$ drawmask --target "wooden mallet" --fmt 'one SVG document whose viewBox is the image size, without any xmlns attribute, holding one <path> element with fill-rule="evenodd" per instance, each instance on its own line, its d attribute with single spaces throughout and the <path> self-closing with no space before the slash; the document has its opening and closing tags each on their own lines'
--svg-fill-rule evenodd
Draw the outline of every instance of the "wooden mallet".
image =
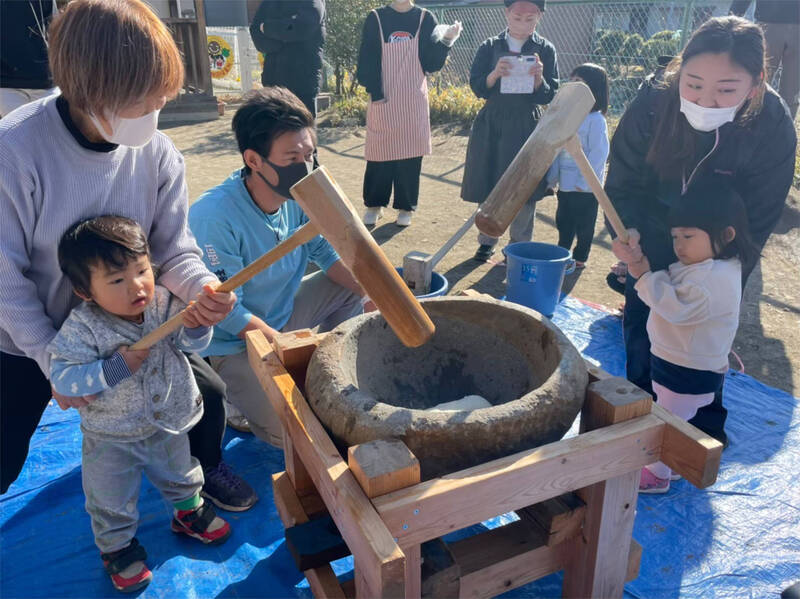
<svg viewBox="0 0 800 599">
<path fill-rule="evenodd" d="M 431 283 L 433 270 L 439 262 L 473 225 L 477 211 L 475 211 L 450 239 L 433 255 L 418 251 L 411 251 L 403 257 L 403 278 L 408 287 L 417 295 L 422 295 L 429 292 Z"/>
<path fill-rule="evenodd" d="M 434 333 L 435 326 L 366 228 L 341 189 L 332 178 L 322 165 L 291 188 L 291 192 L 310 220 L 284 241 L 217 287 L 218 291 L 231 292 L 281 258 L 321 233 L 326 238 L 403 343 L 409 347 L 417 347 L 427 342 Z M 133 350 L 146 349 L 182 326 L 183 312 L 174 316 L 131 346 Z"/>
<path fill-rule="evenodd" d="M 608 219 L 613 229 L 617 236 L 622 242 L 627 244 L 629 240 L 629 235 L 618 214 L 605 191 L 595 172 L 584 153 L 579 139 L 576 134 L 565 143 L 565 148 L 575 161 L 582 175 L 589 185 L 605 215 Z"/>
<path fill-rule="evenodd" d="M 547 107 L 533 132 L 517 154 L 485 201 L 480 206 L 475 220 L 477 228 L 486 235 L 499 238 L 510 225 L 513 219 L 545 176 L 557 153 L 577 132 L 581 124 L 593 107 L 595 100 L 588 86 L 582 82 L 569 82 L 561 86 L 553 100 Z"/>
</svg>

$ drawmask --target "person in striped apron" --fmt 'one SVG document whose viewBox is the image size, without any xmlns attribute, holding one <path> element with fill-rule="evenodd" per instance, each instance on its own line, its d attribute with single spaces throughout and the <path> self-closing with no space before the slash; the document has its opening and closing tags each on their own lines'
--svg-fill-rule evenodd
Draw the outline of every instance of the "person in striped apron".
<svg viewBox="0 0 800 599">
<path fill-rule="evenodd" d="M 393 207 L 399 211 L 396 224 L 407 227 L 418 202 L 422 156 L 432 153 L 426 73 L 436 72 L 442 68 L 452 45 L 461 32 L 461 23 L 438 26 L 434 14 L 417 6 L 410 0 L 395 0 L 391 4 L 372 11 L 366 18 L 358 60 L 357 76 L 359 83 L 365 87 L 371 98 L 367 111 L 367 128 L 365 150 L 367 165 L 364 179 L 363 194 L 366 210 L 363 221 L 367 226 L 375 225 L 394 190 Z"/>
</svg>

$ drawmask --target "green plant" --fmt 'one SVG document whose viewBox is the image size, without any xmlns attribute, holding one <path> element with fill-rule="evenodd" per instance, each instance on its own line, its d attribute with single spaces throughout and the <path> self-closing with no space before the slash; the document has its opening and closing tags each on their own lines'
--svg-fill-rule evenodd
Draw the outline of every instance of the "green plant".
<svg viewBox="0 0 800 599">
<path fill-rule="evenodd" d="M 326 60 L 332 65 L 334 73 L 336 95 L 353 93 L 356 87 L 355 72 L 362 35 L 364 21 L 371 10 L 385 4 L 380 0 L 328 0 L 326 7 L 326 25 L 327 35 L 325 45 Z M 345 84 L 345 76 L 349 76 L 349 86 Z"/>
<path fill-rule="evenodd" d="M 468 86 L 442 85 L 433 84 L 429 88 L 430 120 L 432 124 L 453 124 L 470 125 L 485 101 L 476 97 Z M 367 92 L 362 87 L 356 87 L 352 93 L 339 98 L 332 106 L 327 120 L 332 126 L 344 121 L 354 124 L 364 125 L 366 121 L 366 112 L 369 100 Z"/>
</svg>

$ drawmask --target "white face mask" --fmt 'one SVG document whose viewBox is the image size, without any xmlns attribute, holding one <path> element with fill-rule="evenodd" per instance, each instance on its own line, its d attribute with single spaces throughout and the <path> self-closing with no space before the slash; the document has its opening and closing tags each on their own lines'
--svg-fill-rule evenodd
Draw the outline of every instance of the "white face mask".
<svg viewBox="0 0 800 599">
<path fill-rule="evenodd" d="M 93 114 L 88 115 L 103 138 L 112 143 L 138 148 L 144 146 L 151 140 L 157 129 L 160 110 L 157 110 L 137 118 L 126 118 L 115 115 L 107 116 L 107 120 L 113 131 L 109 136 L 99 121 Z"/>
<path fill-rule="evenodd" d="M 737 112 L 744 102 L 744 100 L 737 105 L 723 108 L 707 108 L 691 102 L 680 96 L 680 110 L 685 116 L 691 127 L 698 131 L 707 132 L 715 130 L 727 123 L 733 121 Z"/>
</svg>

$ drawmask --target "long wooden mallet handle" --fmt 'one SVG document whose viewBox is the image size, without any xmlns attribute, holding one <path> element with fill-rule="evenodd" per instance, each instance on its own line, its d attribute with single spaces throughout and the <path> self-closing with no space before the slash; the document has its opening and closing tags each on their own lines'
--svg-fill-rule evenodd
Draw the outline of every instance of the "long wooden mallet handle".
<svg viewBox="0 0 800 599">
<path fill-rule="evenodd" d="M 500 237 L 510 225 L 516 215 L 531 196 L 547 172 L 557 153 L 569 138 L 576 134 L 581 124 L 593 107 L 595 100 L 588 86 L 581 82 L 570 82 L 561 86 L 553 100 L 547 107 L 533 132 L 512 161 L 484 202 L 480 205 L 475 221 L 477 227 L 482 233 L 494 237 Z"/>
<path fill-rule="evenodd" d="M 319 234 L 317 227 L 311 222 L 307 222 L 281 243 L 263 255 L 218 286 L 216 290 L 220 292 L 231 292 L 298 247 L 308 242 Z M 183 311 L 181 311 L 132 345 L 129 349 L 136 350 L 147 349 L 183 325 Z"/>
<path fill-rule="evenodd" d="M 588 183 L 598 202 L 609 221 L 618 238 L 624 243 L 628 243 L 629 237 L 627 230 L 624 225 L 582 149 L 580 141 L 577 136 L 574 136 L 565 143 L 565 148 L 575 161 L 583 177 Z"/>
<path fill-rule="evenodd" d="M 434 333 L 434 324 L 363 224 L 342 190 L 330 175 L 325 167 L 321 166 L 291 188 L 292 195 L 312 222 L 316 223 L 324 237 L 338 253 L 342 261 L 369 296 L 402 343 L 409 347 L 417 347 L 427 342 Z"/>
</svg>

